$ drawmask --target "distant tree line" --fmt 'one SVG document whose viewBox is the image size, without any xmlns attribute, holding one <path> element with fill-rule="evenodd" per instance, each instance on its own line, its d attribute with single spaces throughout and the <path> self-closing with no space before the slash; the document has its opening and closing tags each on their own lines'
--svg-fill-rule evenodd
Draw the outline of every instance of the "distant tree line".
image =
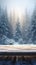
<svg viewBox="0 0 36 65">
<path fill-rule="evenodd" d="M 28 14 L 26 10 L 25 20 L 23 19 L 22 29 L 21 29 L 20 21 L 19 18 L 17 18 L 16 26 L 14 26 L 14 24 L 12 19 L 14 19 L 14 18 L 12 18 L 13 16 L 10 15 L 8 18 L 8 13 L 7 13 L 7 9 L 5 8 L 5 9 L 1 8 L 1 6 L 0 6 L 0 43 L 2 41 L 2 44 L 4 42 L 5 38 L 2 37 L 5 35 L 6 37 L 8 37 L 9 39 L 14 39 L 15 40 L 15 42 L 19 42 L 20 44 L 26 44 L 28 43 L 30 44 L 33 43 L 36 44 L 36 6 L 35 6 L 32 16 L 31 16 L 31 19 L 29 19 L 30 16 Z M 15 31 L 12 30 L 15 28 Z M 10 22 L 12 22 L 12 24 Z M 13 28 L 13 27 L 15 27 Z M 15 21 L 15 20 L 14 21 Z M 24 23 L 25 22 L 25 23 Z M 2 39 L 3 38 L 3 39 Z M 3 39 L 4 39 L 4 40 Z"/>
</svg>

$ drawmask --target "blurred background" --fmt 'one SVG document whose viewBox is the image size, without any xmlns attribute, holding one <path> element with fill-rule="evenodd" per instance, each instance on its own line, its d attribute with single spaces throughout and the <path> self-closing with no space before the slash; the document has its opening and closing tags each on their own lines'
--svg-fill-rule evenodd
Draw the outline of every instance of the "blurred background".
<svg viewBox="0 0 36 65">
<path fill-rule="evenodd" d="M 12 45 L 17 44 L 15 45 L 20 44 L 36 44 L 36 0 L 31 0 L 33 1 L 29 0 L 0 0 L 0 45 Z"/>
</svg>

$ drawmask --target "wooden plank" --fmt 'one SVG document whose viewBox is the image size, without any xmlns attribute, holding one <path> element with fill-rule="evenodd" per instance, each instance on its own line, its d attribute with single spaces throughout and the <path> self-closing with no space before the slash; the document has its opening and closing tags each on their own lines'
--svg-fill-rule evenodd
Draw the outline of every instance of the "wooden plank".
<svg viewBox="0 0 36 65">
<path fill-rule="evenodd" d="M 29 44 L 25 45 L 0 45 L 0 52 L 36 52 L 36 45 L 32 45 L 34 44 L 30 45 L 32 44 L 27 45 Z"/>
</svg>

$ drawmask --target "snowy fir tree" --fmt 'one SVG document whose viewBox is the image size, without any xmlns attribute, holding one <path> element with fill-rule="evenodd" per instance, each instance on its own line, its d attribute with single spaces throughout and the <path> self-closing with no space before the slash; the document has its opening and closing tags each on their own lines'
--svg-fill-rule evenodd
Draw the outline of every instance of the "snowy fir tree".
<svg viewBox="0 0 36 65">
<path fill-rule="evenodd" d="M 29 19 L 30 21 L 29 16 L 26 8 L 25 15 L 25 20 L 23 20 L 22 32 L 22 37 L 25 44 L 29 43 L 28 42 L 29 36 L 28 37 L 29 33 L 29 28 L 30 30 L 29 25 Z"/>
<path fill-rule="evenodd" d="M 20 39 L 22 34 L 21 33 L 21 26 L 20 28 L 19 18 L 17 19 L 16 28 L 14 37 L 15 41 L 19 41 L 19 39 Z"/>
<path fill-rule="evenodd" d="M 3 12 L 0 20 L 1 20 L 0 24 L 0 28 L 2 28 L 3 32 L 2 31 L 3 35 L 5 35 L 10 38 L 11 36 L 10 37 L 11 31 L 11 30 L 9 22 L 7 13 L 7 9 L 6 8 Z M 5 14 L 5 12 L 6 12 L 6 13 Z"/>
<path fill-rule="evenodd" d="M 36 44 L 36 6 L 35 6 L 32 17 L 31 24 L 31 39 L 34 44 Z"/>
<path fill-rule="evenodd" d="M 0 7 L 0 40 L 1 44 L 4 43 L 5 37 L 5 36 L 9 38 L 12 38 L 12 35 L 10 25 L 8 18 L 7 9 L 1 9 Z"/>
<path fill-rule="evenodd" d="M 0 5 L 0 44 L 2 45 L 4 42 L 4 38 L 5 40 L 4 35 L 4 31 L 3 26 L 4 28 L 2 20 L 3 10 Z"/>
<path fill-rule="evenodd" d="M 13 26 L 12 15 L 10 11 L 10 15 L 8 19 L 9 19 L 9 24 L 8 22 L 9 26 L 8 24 L 9 27 L 9 31 L 10 35 L 9 39 L 10 37 L 12 40 L 13 36 Z"/>
</svg>

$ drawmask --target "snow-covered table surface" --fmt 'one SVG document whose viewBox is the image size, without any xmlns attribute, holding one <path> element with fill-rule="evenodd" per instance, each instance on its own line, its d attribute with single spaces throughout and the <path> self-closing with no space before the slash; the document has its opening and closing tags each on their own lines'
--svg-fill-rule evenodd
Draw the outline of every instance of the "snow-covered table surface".
<svg viewBox="0 0 36 65">
<path fill-rule="evenodd" d="M 36 52 L 36 45 L 31 44 L 33 45 L 27 44 L 23 44 L 25 45 L 0 45 L 0 52 Z"/>
</svg>

